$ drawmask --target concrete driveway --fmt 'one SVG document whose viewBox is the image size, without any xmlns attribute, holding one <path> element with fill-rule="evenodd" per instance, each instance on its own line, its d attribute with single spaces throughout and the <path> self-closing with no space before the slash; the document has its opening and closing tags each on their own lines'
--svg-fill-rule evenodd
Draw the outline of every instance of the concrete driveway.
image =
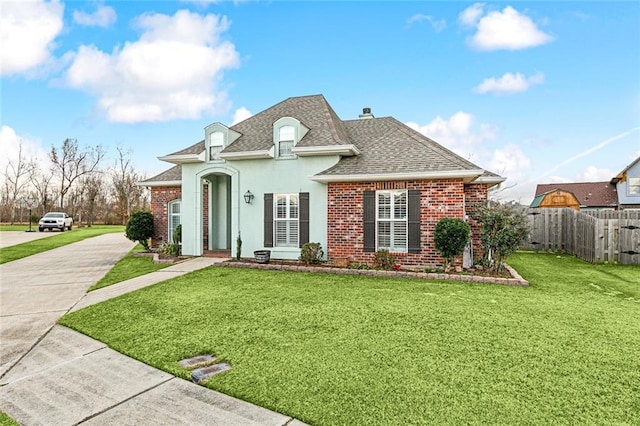
<svg viewBox="0 0 640 426">
<path fill-rule="evenodd" d="M 58 235 L 59 231 L 34 232 L 16 231 L 0 231 L 0 248 L 2 248 L 27 242 L 47 237 L 50 237 L 54 235 Z"/>
<path fill-rule="evenodd" d="M 0 409 L 23 425 L 75 425 L 80 424 L 111 425 L 250 425 L 295 426 L 304 424 L 291 418 L 188 382 L 118 353 L 100 342 L 55 323 L 60 316 L 76 307 L 89 305 L 211 264 L 210 259 L 196 258 L 154 273 L 98 290 L 85 297 L 86 289 L 97 281 L 123 256 L 135 245 L 120 234 L 106 234 L 30 257 L 0 265 L 0 402 Z"/>
</svg>

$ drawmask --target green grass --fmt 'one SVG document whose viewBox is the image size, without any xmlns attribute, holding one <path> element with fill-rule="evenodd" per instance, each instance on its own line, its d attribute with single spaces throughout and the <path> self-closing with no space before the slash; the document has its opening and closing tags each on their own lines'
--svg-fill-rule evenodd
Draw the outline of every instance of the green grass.
<svg viewBox="0 0 640 426">
<path fill-rule="evenodd" d="M 25 231 L 29 228 L 28 224 L 16 224 L 12 225 L 6 224 L 2 224 L 4 225 L 0 225 L 0 232 L 3 231 Z M 38 228 L 38 223 L 36 222 L 32 224 L 32 230 L 37 230 Z"/>
<path fill-rule="evenodd" d="M 209 352 L 232 364 L 232 370 L 208 380 L 205 386 L 313 424 L 327 425 L 342 424 L 633 424 L 640 416 L 640 267 L 594 266 L 568 256 L 517 253 L 509 261 L 532 285 L 528 288 L 475 284 L 219 268 L 207 268 L 64 316 L 60 322 L 102 341 L 116 350 L 186 379 L 189 373 L 179 366 L 178 359 Z"/>
<path fill-rule="evenodd" d="M 118 225 L 117 226 L 107 225 L 95 225 L 91 227 L 75 228 L 71 231 L 62 232 L 58 232 L 57 235 L 3 248 L 0 249 L 0 264 L 12 261 L 73 243 L 92 237 L 108 233 L 124 232 L 126 227 Z"/>
<path fill-rule="evenodd" d="M 144 250 L 143 246 L 138 244 L 113 267 L 100 281 L 89 288 L 88 291 L 92 291 L 142 275 L 159 270 L 171 265 L 169 264 L 155 264 L 152 257 L 137 257 L 133 254 Z"/>
<path fill-rule="evenodd" d="M 19 424 L 5 413 L 1 411 L 0 412 L 0 426 L 19 426 Z"/>
</svg>

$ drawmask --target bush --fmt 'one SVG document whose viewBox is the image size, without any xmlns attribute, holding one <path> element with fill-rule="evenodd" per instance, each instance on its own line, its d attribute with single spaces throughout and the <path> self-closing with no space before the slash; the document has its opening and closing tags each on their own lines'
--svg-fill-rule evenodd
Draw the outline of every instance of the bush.
<svg viewBox="0 0 640 426">
<path fill-rule="evenodd" d="M 148 211 L 137 211 L 132 214 L 126 226 L 125 236 L 130 240 L 139 242 L 147 252 L 149 249 L 149 240 L 154 234 L 154 223 L 152 213 Z"/>
<path fill-rule="evenodd" d="M 436 224 L 434 232 L 434 241 L 436 250 L 441 254 L 445 261 L 444 268 L 447 271 L 455 256 L 461 255 L 470 239 L 470 228 L 468 224 L 461 219 L 453 218 L 443 218 Z"/>
<path fill-rule="evenodd" d="M 481 240 L 484 251 L 483 260 L 483 264 L 493 270 L 498 271 L 502 269 L 504 262 L 509 255 L 513 254 L 528 237 L 529 231 L 525 214 L 521 211 L 507 205 L 503 205 L 495 202 L 489 202 L 479 208 L 476 215 L 481 225 Z"/>
<path fill-rule="evenodd" d="M 180 223 L 175 229 L 173 233 L 173 244 L 175 244 L 177 246 L 181 243 L 182 227 Z"/>
<path fill-rule="evenodd" d="M 312 264 L 318 264 L 323 260 L 324 254 L 321 244 L 317 243 L 309 242 L 302 245 L 301 253 L 299 259 L 307 265 Z"/>
<path fill-rule="evenodd" d="M 395 270 L 395 265 L 396 261 L 395 256 L 385 249 L 381 249 L 376 252 L 374 258 L 374 264 L 377 269 L 388 270 Z"/>
<path fill-rule="evenodd" d="M 241 258 L 242 248 L 242 241 L 241 236 L 239 231 L 238 234 L 236 242 L 236 259 L 238 262 Z"/>
</svg>

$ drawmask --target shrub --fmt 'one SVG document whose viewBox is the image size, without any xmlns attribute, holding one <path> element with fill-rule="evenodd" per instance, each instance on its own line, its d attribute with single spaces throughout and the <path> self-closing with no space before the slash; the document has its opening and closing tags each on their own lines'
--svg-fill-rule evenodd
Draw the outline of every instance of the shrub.
<svg viewBox="0 0 640 426">
<path fill-rule="evenodd" d="M 299 259 L 307 265 L 312 264 L 318 264 L 323 260 L 324 254 L 322 247 L 320 243 L 309 242 L 302 245 L 301 253 Z"/>
<path fill-rule="evenodd" d="M 132 241 L 138 241 L 144 248 L 147 252 L 149 249 L 149 240 L 154 234 L 153 214 L 149 211 L 137 211 L 132 214 L 126 226 L 125 236 Z"/>
<path fill-rule="evenodd" d="M 238 262 L 241 258 L 242 248 L 242 241 L 241 236 L 239 231 L 238 234 L 236 242 L 236 259 Z"/>
<path fill-rule="evenodd" d="M 173 233 L 173 242 L 175 245 L 179 245 L 181 242 L 182 227 L 180 223 L 175 229 Z"/>
<path fill-rule="evenodd" d="M 521 211 L 507 205 L 503 205 L 496 202 L 488 202 L 477 210 L 476 216 L 481 225 L 481 240 L 484 251 L 483 258 L 483 264 L 493 270 L 498 271 L 502 269 L 504 262 L 509 255 L 513 254 L 528 237 L 529 231 L 525 214 Z"/>
<path fill-rule="evenodd" d="M 470 228 L 468 224 L 461 219 L 453 218 L 443 218 L 436 224 L 434 232 L 434 241 L 436 249 L 444 259 L 444 269 L 447 271 L 455 256 L 462 254 L 470 239 Z"/>
<path fill-rule="evenodd" d="M 395 270 L 395 256 L 385 249 L 381 249 L 376 252 L 374 258 L 374 264 L 377 269 L 388 270 Z"/>
</svg>

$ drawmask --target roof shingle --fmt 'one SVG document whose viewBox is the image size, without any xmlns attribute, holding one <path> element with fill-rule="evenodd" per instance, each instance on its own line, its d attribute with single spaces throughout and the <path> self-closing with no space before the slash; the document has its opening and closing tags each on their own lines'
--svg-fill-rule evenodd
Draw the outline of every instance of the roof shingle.
<svg viewBox="0 0 640 426">
<path fill-rule="evenodd" d="M 564 183 L 538 184 L 536 190 L 536 197 L 554 190 L 559 189 L 573 193 L 576 197 L 582 206 L 589 207 L 610 207 L 617 206 L 618 202 L 616 187 L 609 182 L 580 182 L 576 183 Z"/>
</svg>

